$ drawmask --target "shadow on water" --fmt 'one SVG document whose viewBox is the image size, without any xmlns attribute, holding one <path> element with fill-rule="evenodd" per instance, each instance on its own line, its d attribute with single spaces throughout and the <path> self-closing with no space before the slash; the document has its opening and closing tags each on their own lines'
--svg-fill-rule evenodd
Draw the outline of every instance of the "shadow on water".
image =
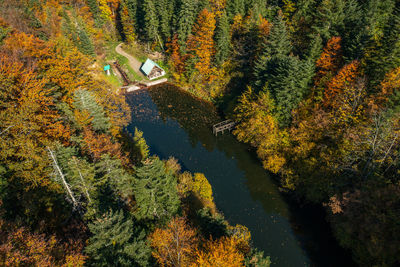
<svg viewBox="0 0 400 267">
<path fill-rule="evenodd" d="M 244 224 L 250 229 L 255 246 L 265 251 L 266 254 L 271 256 L 274 266 L 351 266 L 352 260 L 336 243 L 332 237 L 329 227 L 324 220 L 324 213 L 321 208 L 311 207 L 302 207 L 281 194 L 277 183 L 262 167 L 255 154 L 250 147 L 237 141 L 231 134 L 226 134 L 216 137 L 212 134 L 211 125 L 221 120 L 215 108 L 210 104 L 195 98 L 186 92 L 169 85 L 162 85 L 146 91 L 140 91 L 130 94 L 127 98 L 132 110 L 132 121 L 128 129 L 131 133 L 137 127 L 144 132 L 144 136 L 151 149 L 151 153 L 156 154 L 163 158 L 167 158 L 172 155 L 178 159 L 184 169 L 193 172 L 203 172 L 211 183 L 217 207 L 231 224 Z"/>
</svg>

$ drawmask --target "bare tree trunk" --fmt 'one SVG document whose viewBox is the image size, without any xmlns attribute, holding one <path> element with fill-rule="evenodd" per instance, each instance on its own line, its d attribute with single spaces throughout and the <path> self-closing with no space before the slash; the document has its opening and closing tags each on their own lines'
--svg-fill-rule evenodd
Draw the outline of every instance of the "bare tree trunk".
<svg viewBox="0 0 400 267">
<path fill-rule="evenodd" d="M 14 125 L 10 125 L 12 126 L 9 126 L 4 130 L 0 132 L 0 136 L 1 135 L 7 132 L 10 128 L 14 127 Z"/>
<path fill-rule="evenodd" d="M 73 159 L 78 171 L 82 184 L 83 188 L 84 186 L 86 196 L 87 196 L 89 203 L 91 202 L 91 199 L 87 188 L 83 177 L 78 165 L 78 164 L 75 157 L 73 157 Z"/>
<path fill-rule="evenodd" d="M 165 51 L 160 38 L 158 34 L 156 35 L 161 48 L 162 48 L 162 51 L 165 52 Z"/>
<path fill-rule="evenodd" d="M 69 186 L 62 171 L 52 150 L 48 147 L 47 148 L 48 150 L 51 158 L 52 158 L 55 168 L 57 171 L 65 188 L 66 188 L 67 192 L 73 203 L 73 206 L 76 207 L 78 206 L 78 203 L 75 198 L 72 191 Z"/>
</svg>

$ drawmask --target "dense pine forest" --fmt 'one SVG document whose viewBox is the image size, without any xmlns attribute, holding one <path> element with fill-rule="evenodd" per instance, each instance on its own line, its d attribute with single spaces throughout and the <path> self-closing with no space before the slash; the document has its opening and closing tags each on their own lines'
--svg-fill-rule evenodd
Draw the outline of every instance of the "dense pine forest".
<svg viewBox="0 0 400 267">
<path fill-rule="evenodd" d="M 361 266 L 397 266 L 400 261 L 400 2 L 392 0 L 46 0 L 0 0 L 0 266 L 270 266 L 268 251 L 259 251 L 252 246 L 250 231 L 243 225 L 230 226 L 214 203 L 211 185 L 203 174 L 182 171 L 178 159 L 163 160 L 151 154 L 140 129 L 131 135 L 124 130 L 130 121 L 130 111 L 123 95 L 119 93 L 120 82 L 103 74 L 103 66 L 108 63 L 116 45 L 123 42 L 125 49 L 138 57 L 153 55 L 166 70 L 170 81 L 196 96 L 213 103 L 224 115 L 238 123 L 234 133 L 238 140 L 252 145 L 266 171 L 275 174 L 283 192 L 301 203 L 311 203 L 325 207 L 326 217 L 340 246 L 351 251 L 354 261 Z"/>
</svg>

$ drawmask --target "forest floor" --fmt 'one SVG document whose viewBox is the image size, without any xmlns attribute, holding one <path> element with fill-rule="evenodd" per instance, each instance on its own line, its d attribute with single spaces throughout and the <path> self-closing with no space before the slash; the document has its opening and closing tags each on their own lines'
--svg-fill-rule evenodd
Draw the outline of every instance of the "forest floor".
<svg viewBox="0 0 400 267">
<path fill-rule="evenodd" d="M 115 51 L 119 54 L 127 58 L 129 62 L 130 67 L 143 79 L 145 79 L 145 77 L 141 71 L 140 70 L 141 65 L 142 67 L 142 62 L 141 62 L 137 59 L 124 51 L 121 46 L 122 46 L 123 43 L 121 43 L 115 47 Z"/>
</svg>

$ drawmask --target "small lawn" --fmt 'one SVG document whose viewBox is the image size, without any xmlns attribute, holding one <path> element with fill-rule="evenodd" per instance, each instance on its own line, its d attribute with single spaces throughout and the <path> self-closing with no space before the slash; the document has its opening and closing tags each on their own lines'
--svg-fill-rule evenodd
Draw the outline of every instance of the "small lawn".
<svg viewBox="0 0 400 267">
<path fill-rule="evenodd" d="M 122 68 L 127 74 L 130 80 L 135 81 L 141 81 L 145 79 L 139 75 L 130 67 L 129 62 L 127 58 L 117 53 L 116 52 L 115 50 L 116 46 L 121 42 L 111 42 L 107 45 L 105 61 L 113 61 L 117 60 L 120 65 Z M 125 46 L 123 46 L 124 51 L 125 50 Z M 134 55 L 136 58 L 136 54 L 131 54 Z M 129 53 L 131 52 L 126 51 Z"/>
</svg>

